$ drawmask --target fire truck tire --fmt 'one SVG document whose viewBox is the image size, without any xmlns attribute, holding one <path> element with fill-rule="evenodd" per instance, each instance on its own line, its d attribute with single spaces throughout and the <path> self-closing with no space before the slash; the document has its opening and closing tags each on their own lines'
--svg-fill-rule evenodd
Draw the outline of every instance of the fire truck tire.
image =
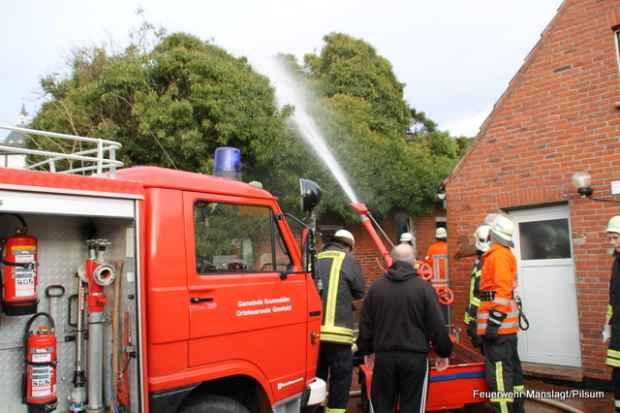
<svg viewBox="0 0 620 413">
<path fill-rule="evenodd" d="M 250 413 L 249 409 L 236 400 L 228 397 L 217 395 L 210 395 L 203 397 L 198 397 L 189 401 L 180 411 L 180 413 Z"/>
</svg>

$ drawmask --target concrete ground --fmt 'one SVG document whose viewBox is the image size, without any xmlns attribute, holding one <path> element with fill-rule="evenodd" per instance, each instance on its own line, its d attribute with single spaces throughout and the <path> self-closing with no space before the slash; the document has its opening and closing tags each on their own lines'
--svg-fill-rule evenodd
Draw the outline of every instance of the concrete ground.
<svg viewBox="0 0 620 413">
<path fill-rule="evenodd" d="M 561 402 L 578 409 L 585 413 L 613 413 L 613 397 L 611 393 L 605 393 L 605 397 L 601 399 L 586 400 L 582 399 L 568 399 Z M 553 390 L 558 391 L 562 391 L 575 389 L 575 387 L 568 386 L 553 385 L 545 383 L 539 380 L 530 379 L 526 381 L 526 388 L 545 391 Z M 556 407 L 550 406 L 538 402 L 527 400 L 525 408 L 527 413 L 554 413 L 563 411 Z M 457 413 L 491 413 L 494 411 L 487 405 L 480 405 L 474 406 L 468 409 L 454 410 L 450 412 Z M 363 413 L 360 404 L 360 397 L 352 397 L 349 401 L 347 413 Z M 353 390 L 360 389 L 354 377 Z"/>
</svg>

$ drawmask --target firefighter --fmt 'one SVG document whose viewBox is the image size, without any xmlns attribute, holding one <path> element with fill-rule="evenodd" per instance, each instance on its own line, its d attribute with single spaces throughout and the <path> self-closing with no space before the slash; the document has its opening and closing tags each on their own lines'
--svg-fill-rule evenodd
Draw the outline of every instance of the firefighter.
<svg viewBox="0 0 620 413">
<path fill-rule="evenodd" d="M 518 413 L 523 412 L 523 376 L 517 348 L 517 334 L 519 327 L 519 311 L 514 296 L 516 285 L 516 260 L 511 251 L 514 225 L 510 219 L 502 215 L 496 215 L 490 225 L 490 247 L 482 256 L 483 263 L 480 285 L 480 304 L 477 317 L 477 334 L 482 338 L 482 349 L 485 359 L 486 381 L 493 395 L 490 399 L 495 411 L 501 413 L 513 412 Z"/>
<path fill-rule="evenodd" d="M 447 239 L 447 232 L 445 228 L 441 227 L 436 229 L 435 235 L 436 241 L 429 246 L 425 259 L 432 268 L 434 276 L 432 282 L 435 287 L 447 286 L 447 258 L 448 254 Z"/>
<path fill-rule="evenodd" d="M 464 321 L 467 326 L 467 333 L 474 347 L 481 347 L 482 341 L 480 337 L 476 334 L 476 325 L 478 309 L 480 302 L 479 296 L 480 284 L 480 279 L 482 271 L 482 256 L 489 248 L 489 225 L 483 224 L 478 227 L 474 234 L 475 239 L 476 257 L 471 274 L 468 298 L 468 303 L 464 317 Z"/>
<path fill-rule="evenodd" d="M 609 243 L 613 249 L 614 261 L 612 267 L 612 271 L 609 290 L 610 298 L 604 328 L 602 332 L 603 342 L 609 341 L 607 353 L 606 364 L 612 367 L 612 379 L 614 391 L 615 407 L 615 412 L 620 413 L 620 215 L 611 218 L 608 224 L 606 231 Z"/>
<path fill-rule="evenodd" d="M 317 258 L 317 273 L 324 287 L 322 291 L 323 311 L 323 316 L 320 339 L 321 340 L 317 376 L 327 381 L 329 375 L 329 395 L 327 403 L 326 413 L 343 413 L 346 409 L 352 378 L 353 365 L 352 354 L 354 309 L 352 301 L 363 298 L 365 287 L 359 263 L 352 253 L 355 242 L 353 235 L 345 229 L 339 229 Z"/>
<path fill-rule="evenodd" d="M 445 228 L 440 227 L 436 229 L 435 235 L 436 241 L 429 246 L 425 259 L 428 264 L 430 265 L 433 271 L 433 276 L 430 283 L 436 288 L 443 287 L 448 287 L 448 280 L 447 276 L 448 261 L 447 232 Z M 444 319 L 446 323 L 450 322 L 450 316 L 449 306 L 445 304 L 441 304 L 442 312 Z"/>
</svg>

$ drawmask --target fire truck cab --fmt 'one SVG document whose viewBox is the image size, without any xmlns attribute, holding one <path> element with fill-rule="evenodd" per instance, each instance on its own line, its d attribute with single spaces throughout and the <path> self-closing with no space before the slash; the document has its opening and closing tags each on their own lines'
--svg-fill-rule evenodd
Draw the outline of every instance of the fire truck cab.
<svg viewBox="0 0 620 413">
<path fill-rule="evenodd" d="M 57 173 L 51 163 L 48 172 L 0 168 L 0 238 L 8 238 L 22 225 L 12 217 L 18 215 L 27 225 L 27 233 L 37 238 L 36 279 L 37 311 L 49 313 L 55 322 L 56 349 L 55 382 L 29 382 L 35 391 L 53 393 L 58 401 L 44 405 L 50 411 L 118 411 L 148 413 L 179 412 L 260 412 L 297 413 L 305 406 L 322 402 L 325 397 L 325 381 L 315 378 L 321 319 L 321 303 L 300 240 L 295 236 L 275 197 L 266 191 L 240 181 L 153 167 L 120 168 L 111 149 L 107 165 L 102 155 L 111 141 L 94 140 L 98 152 L 76 154 L 75 163 L 91 155 L 98 172 L 110 171 L 96 177 Z M 37 411 L 41 406 L 25 401 L 22 376 L 29 363 L 25 357 L 25 327 L 33 314 L 0 315 L 0 399 L 6 412 Z M 100 338 L 92 332 L 88 283 L 98 282 L 105 297 L 101 320 L 102 351 L 91 350 L 91 342 Z M 84 264 L 93 245 L 103 245 L 106 257 L 97 255 L 98 265 L 107 264 L 111 275 L 102 271 L 92 275 Z M 82 397 L 75 377 L 81 367 L 86 379 Z M 63 286 L 63 294 L 46 294 L 49 287 Z M 51 134 L 13 127 L 24 134 Z M 27 155 L 45 156 L 40 151 L 25 149 Z M 93 362 L 103 370 L 93 375 L 90 371 Z M 83 315 L 82 330 L 76 320 Z M 114 277 L 108 285 L 106 276 Z"/>
</svg>

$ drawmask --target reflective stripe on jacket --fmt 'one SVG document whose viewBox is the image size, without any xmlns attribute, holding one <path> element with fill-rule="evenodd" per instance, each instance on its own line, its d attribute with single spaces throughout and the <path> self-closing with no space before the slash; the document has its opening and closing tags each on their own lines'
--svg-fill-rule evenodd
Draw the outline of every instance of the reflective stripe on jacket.
<svg viewBox="0 0 620 413">
<path fill-rule="evenodd" d="M 321 341 L 349 344 L 353 343 L 353 300 L 364 298 L 364 283 L 359 264 L 353 255 L 345 250 L 337 243 L 328 243 L 324 251 L 317 255 L 317 273 L 325 287 L 322 293 L 323 307 L 323 320 L 321 328 Z"/>
<path fill-rule="evenodd" d="M 480 289 L 480 280 L 482 271 L 481 268 L 481 261 L 479 257 L 477 257 L 472 270 L 471 274 L 468 298 L 468 305 L 465 312 L 464 321 L 466 325 L 473 321 L 475 322 L 477 318 L 478 309 L 480 305 L 479 293 Z"/>
<path fill-rule="evenodd" d="M 448 287 L 448 247 L 446 241 L 437 241 L 430 245 L 427 252 L 426 260 L 433 270 L 433 277 L 431 280 L 431 284 L 435 287 Z"/>
<path fill-rule="evenodd" d="M 492 301 L 481 301 L 478 312 L 477 323 L 477 335 L 484 335 L 486 331 L 490 311 L 495 310 L 506 314 L 506 318 L 502 322 L 498 330 L 498 334 L 510 334 L 517 333 L 519 329 L 519 313 L 517 305 L 514 299 L 513 292 L 516 285 L 516 260 L 509 248 L 493 242 L 490 248 L 483 256 L 482 274 L 481 278 L 480 287 L 481 293 L 486 291 L 495 293 Z"/>
</svg>

